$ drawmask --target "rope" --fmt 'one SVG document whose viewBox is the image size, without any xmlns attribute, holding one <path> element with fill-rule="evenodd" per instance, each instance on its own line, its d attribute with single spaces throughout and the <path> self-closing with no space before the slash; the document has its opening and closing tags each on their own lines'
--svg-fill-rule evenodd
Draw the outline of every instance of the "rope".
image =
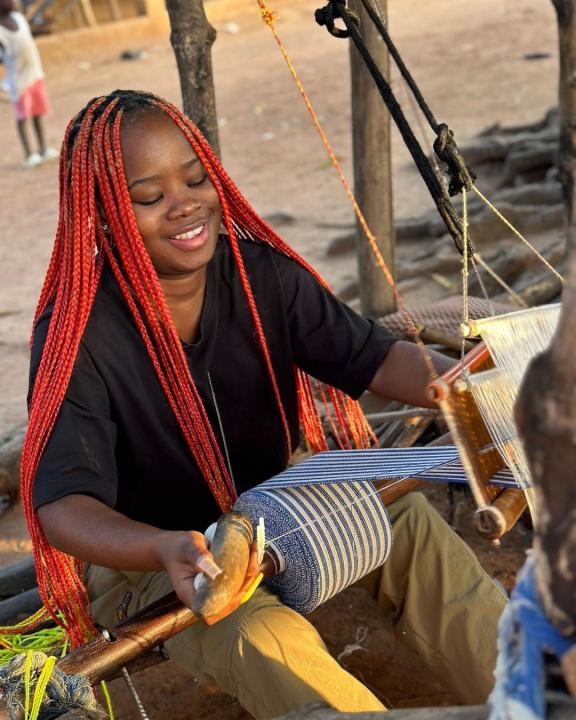
<svg viewBox="0 0 576 720">
<path fill-rule="evenodd" d="M 52 717 L 63 714 L 71 710 L 81 708 L 88 720 L 103 720 L 108 716 L 99 706 L 87 679 L 80 675 L 65 675 L 56 665 L 57 658 L 43 653 L 31 651 L 17 655 L 8 663 L 0 667 L 0 694 L 6 698 L 9 720 L 37 720 L 40 713 Z"/>
<path fill-rule="evenodd" d="M 429 160 L 424 152 L 412 130 L 389 84 L 378 68 L 368 50 L 358 30 L 359 18 L 347 9 L 344 0 L 329 0 L 328 5 L 316 11 L 315 18 L 318 24 L 326 27 L 333 36 L 340 38 L 350 37 L 355 45 L 374 81 L 438 209 L 460 253 L 463 253 L 463 235 L 460 219 L 443 185 L 438 179 Z M 434 149 L 439 158 L 447 163 L 450 176 L 449 193 L 453 195 L 465 188 L 470 190 L 475 178 L 465 164 L 454 141 L 452 131 L 444 124 L 438 124 L 433 117 L 421 94 L 416 88 L 418 101 L 422 109 L 437 135 L 434 145 Z M 368 13 L 384 40 L 392 46 L 393 52 L 400 60 L 400 70 L 412 89 L 415 84 L 398 55 L 383 24 L 371 6 L 363 1 Z M 346 26 L 346 31 L 341 30 L 334 25 L 335 18 L 340 18 Z M 474 250 L 468 238 L 469 246 L 468 251 L 471 256 Z"/>
</svg>

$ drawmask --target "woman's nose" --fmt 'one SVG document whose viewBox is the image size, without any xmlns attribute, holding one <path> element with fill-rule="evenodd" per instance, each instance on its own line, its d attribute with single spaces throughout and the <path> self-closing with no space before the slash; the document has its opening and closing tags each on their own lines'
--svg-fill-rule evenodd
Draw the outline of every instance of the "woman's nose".
<svg viewBox="0 0 576 720">
<path fill-rule="evenodd" d="M 181 192 L 176 196 L 174 198 L 167 213 L 168 219 L 174 219 L 191 216 L 198 211 L 201 206 L 201 201 L 195 193 L 191 192 L 190 188 L 186 188 L 186 192 Z"/>
</svg>

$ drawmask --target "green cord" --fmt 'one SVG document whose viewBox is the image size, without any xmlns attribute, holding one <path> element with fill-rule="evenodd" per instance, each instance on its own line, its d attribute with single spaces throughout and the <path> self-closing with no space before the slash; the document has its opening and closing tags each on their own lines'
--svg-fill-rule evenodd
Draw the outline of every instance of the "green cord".
<svg viewBox="0 0 576 720">
<path fill-rule="evenodd" d="M 22 652 L 35 651 L 43 652 L 46 654 L 58 653 L 62 656 L 66 654 L 68 647 L 68 640 L 64 629 L 57 627 L 45 628 L 32 633 L 0 637 L 0 665 L 7 663 L 14 657 Z"/>
<path fill-rule="evenodd" d="M 106 707 L 110 720 L 114 720 L 114 714 L 110 694 L 107 685 L 105 681 L 101 681 L 101 687 L 106 703 Z"/>
</svg>

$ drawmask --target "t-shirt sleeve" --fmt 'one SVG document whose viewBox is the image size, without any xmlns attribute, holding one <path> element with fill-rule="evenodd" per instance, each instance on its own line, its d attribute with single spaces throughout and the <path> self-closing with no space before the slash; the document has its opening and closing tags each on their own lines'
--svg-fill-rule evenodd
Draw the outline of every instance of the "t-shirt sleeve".
<svg viewBox="0 0 576 720">
<path fill-rule="evenodd" d="M 113 508 L 116 501 L 117 489 L 117 475 L 115 457 L 116 425 L 111 418 L 109 396 L 104 382 L 86 348 L 81 344 L 67 391 L 53 430 L 38 466 L 33 489 L 33 504 L 35 508 L 71 494 L 87 494 Z M 47 330 L 48 320 L 41 320 L 36 329 L 32 350 L 29 399 L 31 394 Z"/>
<path fill-rule="evenodd" d="M 305 269 L 291 259 L 275 254 L 274 259 L 280 278 L 289 320 L 289 327 L 294 358 L 296 365 L 312 376 L 343 391 L 356 400 L 371 383 L 378 368 L 397 339 L 378 324 L 357 314 L 325 288 Z"/>
</svg>

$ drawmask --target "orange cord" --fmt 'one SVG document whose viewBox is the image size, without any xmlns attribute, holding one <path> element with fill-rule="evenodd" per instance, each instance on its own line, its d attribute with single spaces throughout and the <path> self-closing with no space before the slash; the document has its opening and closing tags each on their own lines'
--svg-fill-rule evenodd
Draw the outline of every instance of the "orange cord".
<svg viewBox="0 0 576 720">
<path fill-rule="evenodd" d="M 269 9 L 264 0 L 256 0 L 259 6 L 262 19 L 270 28 L 295 82 L 338 176 L 346 194 L 350 201 L 355 213 L 367 239 L 378 267 L 380 268 L 392 290 L 406 327 L 406 333 L 413 336 L 429 371 L 432 380 L 438 377 L 430 355 L 420 336 L 415 320 L 406 306 L 399 292 L 397 285 L 377 243 L 375 236 L 371 231 L 355 197 L 316 113 L 308 97 L 303 85 L 283 43 L 275 27 L 275 22 L 278 17 L 278 13 Z"/>
</svg>

